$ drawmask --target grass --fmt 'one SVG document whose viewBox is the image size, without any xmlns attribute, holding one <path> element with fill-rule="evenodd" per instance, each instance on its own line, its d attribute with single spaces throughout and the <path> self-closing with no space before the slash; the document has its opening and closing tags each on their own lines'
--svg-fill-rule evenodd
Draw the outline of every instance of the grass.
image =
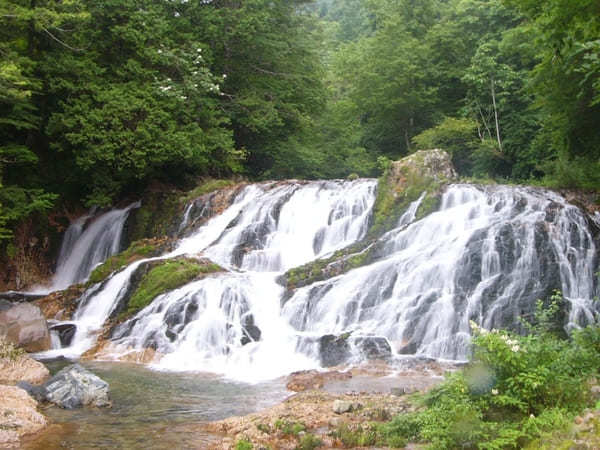
<svg viewBox="0 0 600 450">
<path fill-rule="evenodd" d="M 323 444 L 322 440 L 314 435 L 308 433 L 300 438 L 298 445 L 296 446 L 296 450 L 314 450 L 318 448 Z"/>
<path fill-rule="evenodd" d="M 279 430 L 283 435 L 290 436 L 298 436 L 299 432 L 306 431 L 306 427 L 303 423 L 299 422 L 293 422 L 281 419 L 277 419 L 274 424 L 275 429 Z"/>
<path fill-rule="evenodd" d="M 11 342 L 7 340 L 3 337 L 0 337 L 0 360 L 7 360 L 12 362 L 17 360 L 26 353 L 23 349 L 17 347 Z"/>
<path fill-rule="evenodd" d="M 159 295 L 188 283 L 202 274 L 212 273 L 217 272 L 223 269 L 214 263 L 204 264 L 195 260 L 180 258 L 182 259 L 167 260 L 163 261 L 158 265 L 152 268 L 144 278 L 130 298 L 127 310 L 122 314 L 129 316 L 142 309 L 149 304 Z"/>
<path fill-rule="evenodd" d="M 254 448 L 252 444 L 249 440 L 243 439 L 237 441 L 235 446 L 235 450 L 251 450 Z"/>
</svg>

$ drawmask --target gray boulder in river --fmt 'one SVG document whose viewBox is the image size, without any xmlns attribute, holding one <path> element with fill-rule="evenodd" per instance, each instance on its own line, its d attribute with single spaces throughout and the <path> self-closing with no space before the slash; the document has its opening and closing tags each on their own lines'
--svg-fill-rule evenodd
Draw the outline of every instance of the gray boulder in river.
<svg viewBox="0 0 600 450">
<path fill-rule="evenodd" d="M 46 400 L 59 406 L 66 409 L 72 409 L 88 405 L 100 407 L 107 407 L 112 405 L 109 396 L 109 384 L 78 364 L 74 364 L 64 368 L 60 371 L 44 384 Z"/>
</svg>

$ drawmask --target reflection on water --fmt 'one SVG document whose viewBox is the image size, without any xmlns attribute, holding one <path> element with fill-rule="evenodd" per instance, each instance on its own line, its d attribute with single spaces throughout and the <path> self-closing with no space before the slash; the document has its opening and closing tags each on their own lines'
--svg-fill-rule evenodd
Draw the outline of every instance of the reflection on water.
<svg viewBox="0 0 600 450">
<path fill-rule="evenodd" d="M 282 380 L 253 385 L 225 381 L 208 374 L 158 372 L 139 365 L 103 362 L 84 362 L 84 366 L 109 383 L 113 407 L 109 409 L 85 408 L 70 411 L 55 407 L 48 407 L 43 411 L 55 424 L 66 424 L 58 430 L 54 428 L 35 440 L 28 443 L 23 447 L 30 450 L 60 448 L 84 449 L 89 448 L 121 448 L 125 449 L 150 448 L 202 448 L 209 442 L 214 442 L 214 437 L 203 435 L 197 424 L 236 415 L 244 415 L 280 402 L 289 394 Z M 65 363 L 54 362 L 47 365 L 52 372 L 59 370 Z"/>
</svg>

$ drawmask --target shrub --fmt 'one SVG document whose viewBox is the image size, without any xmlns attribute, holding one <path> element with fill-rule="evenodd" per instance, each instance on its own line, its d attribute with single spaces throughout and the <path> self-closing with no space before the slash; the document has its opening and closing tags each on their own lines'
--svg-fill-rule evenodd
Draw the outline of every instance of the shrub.
<svg viewBox="0 0 600 450">
<path fill-rule="evenodd" d="M 245 439 L 240 439 L 242 440 L 238 440 L 235 446 L 235 450 L 253 450 L 253 446 L 251 442 Z"/>
<path fill-rule="evenodd" d="M 275 428 L 280 431 L 284 435 L 290 435 L 297 436 L 301 432 L 307 430 L 304 424 L 300 422 L 292 422 L 285 420 L 277 419 L 274 424 Z"/>
<path fill-rule="evenodd" d="M 588 393 L 588 380 L 600 371 L 600 327 L 592 326 L 574 332 L 570 339 L 562 338 L 555 321 L 560 313 L 561 293 L 555 293 L 546 306 L 539 301 L 533 323 L 527 324 L 528 336 L 522 336 L 500 330 L 485 330 L 472 323 L 473 335 L 473 359 L 467 368 L 449 376 L 445 382 L 422 397 L 425 409 L 419 412 L 397 416 L 390 422 L 379 427 L 379 437 L 390 445 L 396 440 L 427 441 L 433 449 L 473 448 L 488 449 L 519 448 L 549 432 L 567 427 L 575 413 L 591 405 Z"/>
<path fill-rule="evenodd" d="M 296 450 L 313 450 L 319 448 L 323 444 L 322 440 L 315 436 L 311 434 L 305 434 L 300 440 Z"/>
</svg>

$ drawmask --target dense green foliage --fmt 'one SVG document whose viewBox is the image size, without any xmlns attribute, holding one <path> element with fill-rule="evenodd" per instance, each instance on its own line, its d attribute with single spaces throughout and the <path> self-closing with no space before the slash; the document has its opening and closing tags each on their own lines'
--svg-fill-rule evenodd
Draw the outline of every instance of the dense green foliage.
<svg viewBox="0 0 600 450">
<path fill-rule="evenodd" d="M 594 0 L 551 0 L 542 4 L 532 0 L 299 0 L 275 2 L 269 0 L 148 2 L 143 0 L 53 1 L 3 0 L 0 9 L 0 239 L 9 238 L 15 223 L 34 212 L 48 210 L 55 202 L 109 205 L 125 195 L 138 192 L 154 180 L 176 183 L 207 176 L 221 177 L 239 173 L 254 178 L 375 176 L 381 173 L 381 158 L 396 159 L 424 147 L 448 148 L 461 175 L 525 181 L 540 180 L 546 184 L 597 189 L 600 184 L 600 3 Z"/>
<path fill-rule="evenodd" d="M 239 172 L 256 177 L 269 169 L 281 144 L 308 122 L 312 113 L 321 107 L 324 94 L 313 23 L 301 7 L 306 1 L 273 2 L 264 0 L 233 2 L 225 0 L 160 2 L 103 0 L 99 1 L 70 0 L 65 2 L 6 0 L 0 3 L 0 214 L 0 239 L 10 238 L 12 226 L 32 212 L 48 210 L 58 198 L 63 204 L 108 205 L 128 194 L 138 193 L 153 179 L 178 184 L 200 176 L 227 176 Z"/>
<path fill-rule="evenodd" d="M 312 136 L 319 136 L 324 151 L 340 155 L 339 147 L 363 159 L 359 162 L 347 156 L 336 167 L 341 171 L 368 174 L 380 154 L 396 159 L 419 148 L 440 147 L 450 150 L 460 173 L 467 176 L 489 176 L 520 181 L 544 177 L 548 184 L 598 188 L 598 151 L 600 62 L 600 5 L 594 1 L 571 2 L 563 0 L 553 0 L 542 7 L 540 2 L 509 0 L 425 0 L 421 2 L 381 0 L 335 2 L 319 0 L 317 10 L 331 26 L 327 29 L 334 44 L 325 58 L 329 72 L 330 95 L 323 122 L 316 121 Z M 336 134 L 326 131 L 335 123 Z M 349 32 L 349 23 L 357 32 Z"/>
</svg>

